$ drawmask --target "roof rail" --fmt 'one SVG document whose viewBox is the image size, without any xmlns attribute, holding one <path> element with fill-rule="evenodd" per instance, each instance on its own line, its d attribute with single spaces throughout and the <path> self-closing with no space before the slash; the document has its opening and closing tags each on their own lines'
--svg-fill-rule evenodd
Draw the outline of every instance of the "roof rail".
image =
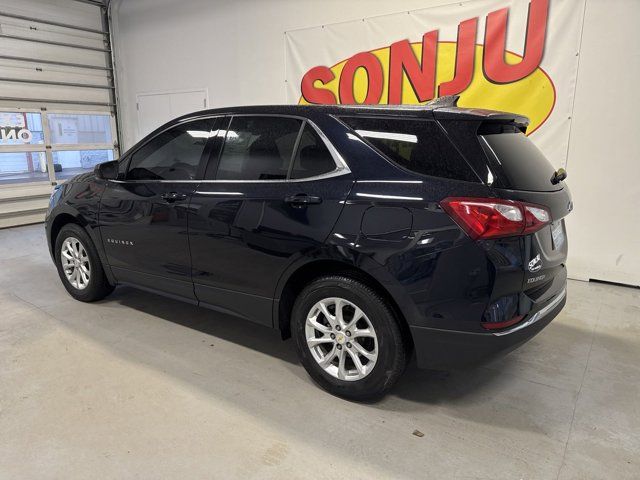
<svg viewBox="0 0 640 480">
<path fill-rule="evenodd" d="M 446 95 L 432 100 L 426 103 L 426 106 L 437 108 L 442 107 L 456 107 L 458 101 L 460 97 L 459 95 Z"/>
</svg>

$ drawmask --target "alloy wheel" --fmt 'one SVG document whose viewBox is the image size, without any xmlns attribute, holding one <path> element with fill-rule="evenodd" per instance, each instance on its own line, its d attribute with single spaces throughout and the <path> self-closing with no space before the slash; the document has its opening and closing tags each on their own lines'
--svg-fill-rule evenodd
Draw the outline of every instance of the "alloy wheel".
<svg viewBox="0 0 640 480">
<path fill-rule="evenodd" d="M 307 316 L 305 324 L 305 334 L 308 347 L 313 357 L 323 370 L 332 376 L 341 380 L 350 381 L 360 380 L 368 375 L 374 369 L 378 356 L 378 341 L 375 330 L 366 314 L 355 304 L 345 299 L 337 297 L 331 297 L 319 301 L 312 307 Z"/>
<path fill-rule="evenodd" d="M 63 243 L 61 249 L 61 260 L 63 271 L 68 282 L 75 288 L 79 290 L 83 290 L 88 286 L 91 276 L 91 266 L 87 252 L 83 244 L 76 237 L 67 237 Z"/>
</svg>

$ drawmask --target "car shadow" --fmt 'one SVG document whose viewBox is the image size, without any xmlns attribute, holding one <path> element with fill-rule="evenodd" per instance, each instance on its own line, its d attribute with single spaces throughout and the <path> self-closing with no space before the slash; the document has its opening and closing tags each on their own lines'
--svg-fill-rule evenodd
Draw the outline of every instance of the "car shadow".
<svg viewBox="0 0 640 480">
<path fill-rule="evenodd" d="M 280 332 L 269 327 L 227 314 L 206 308 L 193 305 L 152 293 L 125 286 L 121 286 L 109 297 L 100 303 L 106 303 L 116 301 L 122 305 L 153 316 L 200 332 L 262 353 L 286 362 L 290 364 L 298 364 L 293 342 L 288 341 L 283 342 Z"/>
<path fill-rule="evenodd" d="M 213 343 L 220 339 L 261 353 L 285 362 L 296 376 L 301 376 L 311 383 L 298 361 L 294 343 L 291 339 L 282 340 L 280 332 L 269 327 L 209 309 L 199 307 L 130 287 L 119 287 L 112 296 L 100 303 L 117 302 L 124 306 L 166 321 L 201 332 L 211 337 Z M 504 376 L 518 376 L 515 367 L 518 356 L 517 351 L 498 359 L 497 363 L 474 366 L 464 369 L 444 370 L 427 370 L 418 368 L 414 355 L 400 379 L 388 396 L 408 401 L 415 404 L 413 408 L 420 409 L 419 405 L 434 405 L 473 402 L 477 399 L 477 392 L 490 390 L 492 385 L 497 382 L 504 382 Z M 377 399 L 366 404 L 384 409 L 395 410 L 397 402 L 389 402 L 384 399 Z M 575 327 L 565 325 L 553 325 L 556 330 L 570 330 Z M 574 336 L 576 332 L 568 331 L 563 336 Z M 406 409 L 407 405 L 400 407 Z"/>
</svg>

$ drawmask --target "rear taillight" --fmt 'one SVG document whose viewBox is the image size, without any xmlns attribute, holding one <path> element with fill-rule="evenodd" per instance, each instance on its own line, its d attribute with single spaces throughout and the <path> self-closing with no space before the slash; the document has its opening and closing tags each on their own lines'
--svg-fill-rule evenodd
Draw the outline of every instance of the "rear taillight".
<svg viewBox="0 0 640 480">
<path fill-rule="evenodd" d="M 442 207 L 472 239 L 481 239 L 523 235 L 530 234 L 540 229 L 552 221 L 549 211 L 544 207 L 516 201 L 489 198 L 449 197 L 439 203 Z"/>
</svg>

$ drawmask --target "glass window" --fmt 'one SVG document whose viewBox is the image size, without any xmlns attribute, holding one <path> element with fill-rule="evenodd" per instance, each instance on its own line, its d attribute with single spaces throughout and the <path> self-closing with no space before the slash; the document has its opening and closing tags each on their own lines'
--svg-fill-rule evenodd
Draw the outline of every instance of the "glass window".
<svg viewBox="0 0 640 480">
<path fill-rule="evenodd" d="M 216 179 L 223 180 L 263 180 L 286 179 L 296 141 L 301 125 L 301 120 L 284 117 L 250 116 L 238 116 L 233 118 L 227 132 L 223 149 L 217 170 Z"/>
<path fill-rule="evenodd" d="M 350 117 L 341 119 L 389 159 L 402 167 L 420 174 L 438 177 L 475 182 L 480 182 L 471 168 L 461 156 L 435 121 L 424 120 L 379 118 Z"/>
<path fill-rule="evenodd" d="M 336 169 L 336 165 L 326 145 L 313 127 L 307 124 L 302 134 L 294 162 L 291 174 L 291 179 L 296 179 L 312 177 L 330 172 Z"/>
<path fill-rule="evenodd" d="M 519 190 L 542 191 L 551 191 L 561 189 L 563 185 L 554 185 L 551 181 L 556 169 L 549 162 L 544 155 L 524 133 L 518 132 L 486 134 L 480 136 L 485 141 L 481 143 L 489 159 L 495 156 L 499 164 L 499 170 L 506 178 L 506 187 Z"/>
<path fill-rule="evenodd" d="M 0 184 L 50 181 L 47 171 L 46 157 L 44 152 L 8 152 L 6 153 L 0 153 Z"/>
<path fill-rule="evenodd" d="M 49 127 L 51 132 L 51 141 L 53 145 L 78 144 L 112 144 L 111 119 L 110 115 L 84 114 L 68 114 L 57 113 L 53 114 L 48 114 Z"/>
<path fill-rule="evenodd" d="M 92 171 L 97 164 L 109 161 L 114 159 L 113 150 L 76 150 L 72 151 L 53 151 L 53 164 L 56 179 L 67 179 L 79 174 L 85 173 L 88 171 Z"/>
<path fill-rule="evenodd" d="M 212 120 L 198 120 L 176 126 L 156 136 L 141 148 L 135 152 L 131 158 L 127 178 L 131 180 L 186 180 L 195 179 L 200 161 L 207 141 L 215 133 L 211 131 Z"/>
<path fill-rule="evenodd" d="M 44 136 L 41 115 L 40 113 L 16 112 L 0 112 L 0 146 L 5 145 L 36 144 L 44 144 Z"/>
<path fill-rule="evenodd" d="M 113 142 L 113 132 L 111 126 L 111 115 L 98 113 L 92 114 L 65 112 L 52 113 L 48 112 L 7 112 L 0 112 L 0 183 L 20 183 L 38 181 L 47 181 L 51 179 L 67 179 L 78 174 L 93 170 L 95 164 L 114 159 Z M 35 150 L 44 149 L 45 133 L 52 146 L 51 151 L 52 168 L 48 173 L 47 154 Z M 45 123 L 49 130 L 44 132 Z"/>
</svg>

